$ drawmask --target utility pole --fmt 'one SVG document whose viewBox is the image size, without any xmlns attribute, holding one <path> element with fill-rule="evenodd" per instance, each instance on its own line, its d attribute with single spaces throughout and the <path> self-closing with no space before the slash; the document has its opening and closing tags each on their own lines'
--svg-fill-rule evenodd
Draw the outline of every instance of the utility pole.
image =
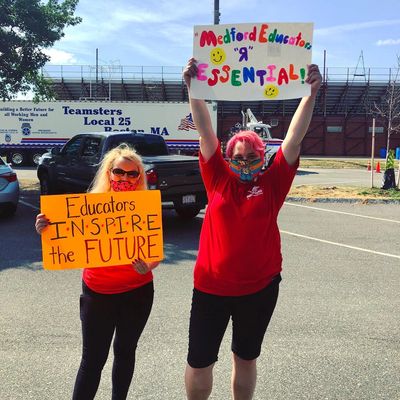
<svg viewBox="0 0 400 400">
<path fill-rule="evenodd" d="M 96 80 L 95 95 L 96 100 L 98 96 L 98 48 L 96 48 L 96 69 L 95 67 L 96 75 Z"/>
<path fill-rule="evenodd" d="M 372 121 L 372 136 L 371 155 L 371 188 L 375 187 L 374 186 L 374 179 L 373 181 L 374 175 L 374 161 L 375 143 L 375 118 L 373 118 Z"/>
<path fill-rule="evenodd" d="M 214 0 L 214 24 L 217 25 L 219 24 L 220 20 L 220 15 L 221 15 L 219 11 L 219 0 Z"/>
</svg>

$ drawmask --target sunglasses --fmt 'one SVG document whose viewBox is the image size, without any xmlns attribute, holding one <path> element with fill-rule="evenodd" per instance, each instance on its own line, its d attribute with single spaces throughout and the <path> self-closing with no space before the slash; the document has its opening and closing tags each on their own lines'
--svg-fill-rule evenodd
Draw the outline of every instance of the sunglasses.
<svg viewBox="0 0 400 400">
<path fill-rule="evenodd" d="M 113 173 L 113 174 L 119 177 L 122 177 L 126 175 L 130 178 L 138 178 L 140 175 L 139 171 L 136 170 L 126 171 L 120 168 L 115 168 L 110 171 Z"/>
</svg>

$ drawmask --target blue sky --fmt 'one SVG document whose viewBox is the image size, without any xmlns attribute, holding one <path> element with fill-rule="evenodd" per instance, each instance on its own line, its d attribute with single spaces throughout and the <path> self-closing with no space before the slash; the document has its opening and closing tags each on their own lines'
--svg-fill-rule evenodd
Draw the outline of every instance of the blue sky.
<svg viewBox="0 0 400 400">
<path fill-rule="evenodd" d="M 83 18 L 82 24 L 66 29 L 64 38 L 48 51 L 52 64 L 71 64 L 80 65 L 95 64 L 95 52 L 98 47 L 100 64 L 109 65 L 183 66 L 192 53 L 193 25 L 202 25 L 213 24 L 214 0 L 199 1 L 183 0 L 148 0 L 144 1 L 130 0 L 80 0 L 76 14 Z M 298 1 L 291 0 L 279 1 L 253 0 L 220 0 L 220 24 L 246 22 L 314 22 L 313 62 L 322 66 L 324 50 L 326 50 L 326 66 L 331 67 L 354 67 L 360 64 L 360 55 L 362 50 L 365 67 L 395 67 L 400 53 L 400 0 L 382 0 L 378 2 L 363 0 L 342 0 L 328 1 L 324 0 Z"/>
</svg>

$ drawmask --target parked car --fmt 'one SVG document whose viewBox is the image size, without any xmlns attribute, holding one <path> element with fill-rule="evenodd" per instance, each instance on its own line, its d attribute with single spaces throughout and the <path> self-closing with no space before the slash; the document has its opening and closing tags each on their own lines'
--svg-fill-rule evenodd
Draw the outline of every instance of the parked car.
<svg viewBox="0 0 400 400">
<path fill-rule="evenodd" d="M 128 143 L 141 155 L 145 169 L 149 189 L 160 189 L 163 205 L 167 206 L 172 204 L 177 214 L 183 218 L 193 218 L 207 205 L 207 198 L 205 188 L 200 173 L 198 157 L 173 154 L 169 154 L 167 146 L 164 140 L 160 135 L 125 132 L 95 132 L 74 135 L 61 149 L 53 148 L 50 153 L 46 153 L 40 158 L 37 173 L 40 184 L 41 194 L 46 195 L 52 194 L 79 193 L 86 192 L 96 173 L 99 163 L 106 152 L 121 143 Z"/>
<path fill-rule="evenodd" d="M 10 166 L 4 162 L 0 156 L 0 215 L 10 215 L 14 214 L 17 208 L 18 203 L 19 199 L 19 183 L 16 174 Z"/>
</svg>

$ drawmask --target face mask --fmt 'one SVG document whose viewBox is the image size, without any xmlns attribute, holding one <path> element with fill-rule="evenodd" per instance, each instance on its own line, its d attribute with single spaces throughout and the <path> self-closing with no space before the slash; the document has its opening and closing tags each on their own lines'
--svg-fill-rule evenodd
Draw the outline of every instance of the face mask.
<svg viewBox="0 0 400 400">
<path fill-rule="evenodd" d="M 128 191 L 134 191 L 136 188 L 139 182 L 131 183 L 127 181 L 115 181 L 113 180 L 109 183 L 111 183 L 111 187 L 113 191 L 117 192 Z"/>
<path fill-rule="evenodd" d="M 245 160 L 239 160 L 231 159 L 229 163 L 230 169 L 238 176 L 241 181 L 248 182 L 253 180 L 255 176 L 259 173 L 262 167 L 263 163 L 262 159 L 256 159 L 251 161 Z"/>
</svg>

